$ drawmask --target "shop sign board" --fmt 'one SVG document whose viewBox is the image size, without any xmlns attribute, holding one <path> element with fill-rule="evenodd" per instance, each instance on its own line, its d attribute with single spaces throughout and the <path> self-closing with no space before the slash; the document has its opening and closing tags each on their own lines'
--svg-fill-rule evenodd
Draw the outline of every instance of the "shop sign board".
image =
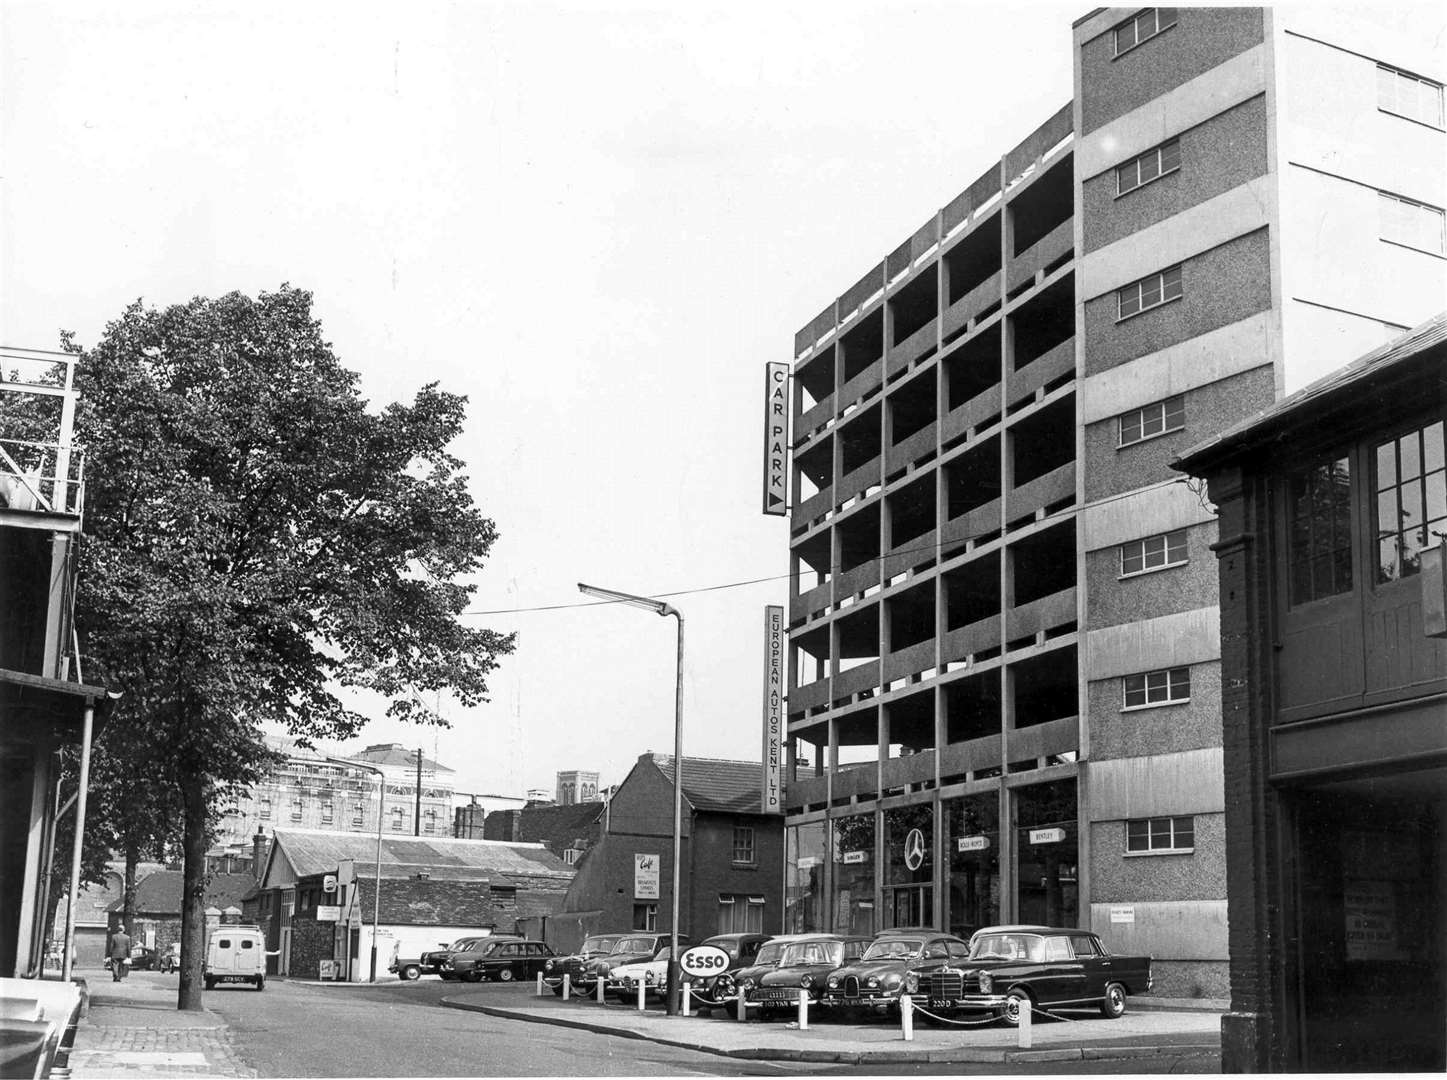
<svg viewBox="0 0 1447 1080">
<path fill-rule="evenodd" d="M 789 364 L 771 361 L 766 367 L 764 470 L 763 487 L 763 513 L 767 515 L 787 516 L 788 406 Z"/>
<path fill-rule="evenodd" d="M 761 813 L 774 814 L 783 812 L 781 793 L 782 777 L 784 674 L 784 609 L 782 605 L 767 605 L 765 609 L 765 643 L 763 693 L 763 725 Z"/>
<path fill-rule="evenodd" d="M 318 905 L 316 909 L 316 919 L 320 922 L 338 922 L 341 918 L 341 907 L 338 905 Z"/>
<path fill-rule="evenodd" d="M 1135 910 L 1133 905 L 1111 905 L 1109 909 L 1110 923 L 1135 923 Z"/>
<path fill-rule="evenodd" d="M 1064 841 L 1066 836 L 1065 829 L 1053 828 L 1033 829 L 1029 831 L 1029 843 L 1036 844 L 1060 843 Z"/>
<path fill-rule="evenodd" d="M 660 859 L 657 854 L 647 853 L 635 853 L 634 899 L 647 900 L 656 900 L 660 898 Z"/>
<path fill-rule="evenodd" d="M 984 835 L 961 836 L 957 840 L 957 850 L 961 852 L 982 851 L 987 850 L 990 846 L 989 836 Z"/>
<path fill-rule="evenodd" d="M 870 853 L 865 851 L 849 851 L 842 854 L 841 862 L 847 864 L 855 864 L 868 862 Z"/>
</svg>

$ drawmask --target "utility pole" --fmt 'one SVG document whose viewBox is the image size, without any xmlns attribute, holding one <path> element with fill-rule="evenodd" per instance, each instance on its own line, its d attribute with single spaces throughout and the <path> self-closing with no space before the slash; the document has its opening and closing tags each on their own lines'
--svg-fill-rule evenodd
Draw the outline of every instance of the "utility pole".
<svg viewBox="0 0 1447 1080">
<path fill-rule="evenodd" d="M 420 746 L 416 752 L 416 784 L 414 826 L 414 836 L 420 836 L 422 788 L 422 772 L 423 752 Z"/>
</svg>

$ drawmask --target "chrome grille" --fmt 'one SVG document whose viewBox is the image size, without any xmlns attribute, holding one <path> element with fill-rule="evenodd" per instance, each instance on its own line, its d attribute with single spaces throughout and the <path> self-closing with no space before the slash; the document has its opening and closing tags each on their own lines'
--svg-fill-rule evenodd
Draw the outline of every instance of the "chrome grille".
<svg viewBox="0 0 1447 1080">
<path fill-rule="evenodd" d="M 846 977 L 843 982 L 843 988 L 844 996 L 849 997 L 860 997 L 860 985 L 858 977 L 850 975 Z"/>
<path fill-rule="evenodd" d="M 943 972 L 937 971 L 929 974 L 923 982 L 923 988 L 930 997 L 943 998 L 958 998 L 964 994 L 964 978 L 961 972 Z"/>
</svg>

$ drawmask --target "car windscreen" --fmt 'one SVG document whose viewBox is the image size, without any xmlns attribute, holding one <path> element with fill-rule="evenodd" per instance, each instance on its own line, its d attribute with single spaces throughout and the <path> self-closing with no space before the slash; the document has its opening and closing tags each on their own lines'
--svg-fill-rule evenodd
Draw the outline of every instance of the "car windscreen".
<svg viewBox="0 0 1447 1080">
<path fill-rule="evenodd" d="M 923 944 L 921 939 L 907 938 L 890 938 L 874 942 L 865 953 L 862 959 L 867 961 L 906 958 L 916 955 L 920 950 Z"/>
<path fill-rule="evenodd" d="M 786 946 L 783 952 L 781 966 L 787 967 L 809 965 L 826 965 L 843 966 L 843 942 L 815 942 L 801 942 Z"/>
<path fill-rule="evenodd" d="M 616 936 L 609 936 L 595 936 L 586 938 L 580 947 L 580 952 L 588 953 L 595 952 L 610 952 L 619 940 Z"/>
<path fill-rule="evenodd" d="M 756 956 L 755 963 L 759 965 L 774 965 L 778 963 L 784 948 L 783 943 L 766 943 L 760 949 Z"/>
<path fill-rule="evenodd" d="M 711 946 L 721 949 L 729 955 L 731 959 L 738 959 L 740 943 L 738 939 L 730 938 L 725 938 L 721 939 L 707 939 L 702 944 L 706 946 Z"/>
<path fill-rule="evenodd" d="M 634 937 L 624 937 L 619 940 L 612 950 L 613 954 L 645 952 L 651 953 L 654 949 L 656 938 L 649 936 L 638 936 Z"/>
<path fill-rule="evenodd" d="M 1044 944 L 1040 937 L 1032 935 L 1010 934 L 987 934 L 977 937 L 972 943 L 969 956 L 970 960 L 1041 961 L 1044 956 Z"/>
</svg>

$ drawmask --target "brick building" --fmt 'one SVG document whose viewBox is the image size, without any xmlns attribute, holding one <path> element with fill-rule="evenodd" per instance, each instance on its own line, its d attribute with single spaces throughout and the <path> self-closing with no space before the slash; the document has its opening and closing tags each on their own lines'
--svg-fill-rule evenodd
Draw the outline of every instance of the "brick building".
<svg viewBox="0 0 1447 1080">
<path fill-rule="evenodd" d="M 1447 592 L 1442 569 L 1447 530 L 1447 460 L 1443 460 L 1447 389 L 1447 314 L 1187 453 L 1177 467 L 1209 479 L 1209 493 L 1218 510 L 1226 809 L 1230 927 L 1231 1010 L 1222 1024 L 1225 1071 L 1437 1071 L 1447 1066 L 1447 846 Z"/>
<path fill-rule="evenodd" d="M 1020 921 L 1089 926 L 1119 950 L 1154 954 L 1159 995 L 1219 999 L 1227 996 L 1228 925 L 1215 526 L 1211 510 L 1168 466 L 1174 456 L 1436 312 L 1445 287 L 1442 11 L 1304 8 L 1097 8 L 1072 27 L 1075 98 L 1002 156 L 795 335 L 792 376 L 787 823 L 789 929 L 865 931 L 921 922 L 964 933 L 984 924 Z M 927 857 L 907 866 L 904 840 L 919 828 Z M 958 44 L 954 50 L 1018 48 L 1024 70 L 1029 42 Z"/>
<path fill-rule="evenodd" d="M 736 931 L 778 931 L 783 917 L 780 869 L 783 855 L 782 817 L 760 813 L 763 771 L 760 763 L 698 758 L 684 758 L 681 860 L 680 933 L 697 941 L 717 933 Z M 549 921 L 548 940 L 557 947 L 572 948 L 586 933 L 627 929 L 670 930 L 674 758 L 649 753 L 641 755 L 608 803 L 603 834 L 576 864 L 577 874 L 561 909 Z"/>
<path fill-rule="evenodd" d="M 565 804 L 528 806 L 521 809 L 496 810 L 488 814 L 483 826 L 483 837 L 487 839 L 514 842 L 542 843 L 571 866 L 602 836 L 606 804 L 597 800 Z"/>
<path fill-rule="evenodd" d="M 145 874 L 137 880 L 131 936 L 134 944 L 144 945 L 162 952 L 181 940 L 181 923 L 183 871 L 159 869 Z M 255 879 L 251 873 L 211 873 L 206 876 L 204 907 L 218 911 L 238 909 L 255 888 Z M 124 896 L 111 900 L 106 909 L 109 934 L 121 926 L 123 914 Z"/>
</svg>

